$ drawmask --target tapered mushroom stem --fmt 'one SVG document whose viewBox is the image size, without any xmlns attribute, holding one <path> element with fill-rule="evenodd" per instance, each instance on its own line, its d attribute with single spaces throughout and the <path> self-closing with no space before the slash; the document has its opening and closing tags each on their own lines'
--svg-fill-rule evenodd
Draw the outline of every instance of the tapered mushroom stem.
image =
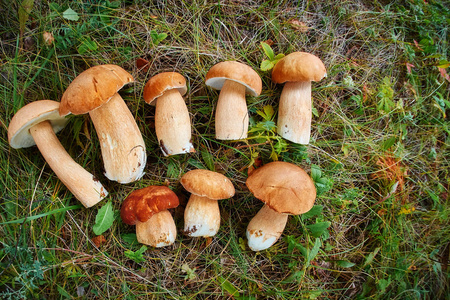
<svg viewBox="0 0 450 300">
<path fill-rule="evenodd" d="M 91 207 L 106 197 L 108 193 L 96 178 L 73 160 L 61 144 L 55 134 L 49 121 L 44 121 L 33 126 L 29 131 L 44 158 L 56 175 L 80 202 L 86 207 Z"/>
<path fill-rule="evenodd" d="M 109 101 L 96 109 L 89 112 L 91 118 L 95 127 L 100 143 L 105 170 L 105 175 L 108 179 L 116 181 L 120 183 L 128 183 L 138 180 L 144 175 L 143 171 L 146 163 L 146 154 L 145 145 L 142 136 L 133 116 L 120 95 L 115 93 Z"/>
<path fill-rule="evenodd" d="M 216 110 L 216 120 L 215 122 L 216 138 L 222 140 L 235 140 L 247 138 L 249 118 L 248 113 L 245 95 L 246 87 L 241 84 L 231 80 L 226 80 L 220 92 Z"/>
<path fill-rule="evenodd" d="M 155 247 L 161 247 L 168 246 L 174 243 L 177 234 L 176 229 L 175 223 L 171 214 L 168 210 L 164 210 L 153 215 L 149 220 L 145 222 L 141 222 L 137 221 L 136 226 L 136 234 L 138 242 L 144 244 L 149 245 Z"/>
<path fill-rule="evenodd" d="M 304 144 L 308 144 L 310 139 L 312 111 L 311 102 L 311 81 L 306 81 L 304 82 L 287 82 L 283 88 L 280 99 L 278 118 L 277 131 L 282 137 L 295 143 Z"/>
<path fill-rule="evenodd" d="M 288 219 L 288 215 L 279 213 L 273 210 L 266 205 L 264 205 L 262 209 L 255 215 L 248 225 L 246 233 L 247 238 L 249 247 L 254 251 L 259 251 L 264 250 L 268 248 L 274 244 L 279 238 L 284 230 Z"/>
<path fill-rule="evenodd" d="M 156 102 L 155 119 L 155 129 L 158 141 L 165 156 L 191 152 L 195 152 L 191 139 L 191 124 L 188 110 L 183 98 L 177 89 L 167 90 L 162 96 L 159 96 Z"/>
<path fill-rule="evenodd" d="M 212 200 L 206 197 L 196 196 L 198 195 L 191 194 L 187 205 L 185 209 L 184 220 L 185 222 L 184 227 L 184 231 L 188 236 L 195 237 L 205 237 L 214 236 L 218 232 L 220 225 L 220 212 L 218 202 L 217 200 Z"/>
</svg>

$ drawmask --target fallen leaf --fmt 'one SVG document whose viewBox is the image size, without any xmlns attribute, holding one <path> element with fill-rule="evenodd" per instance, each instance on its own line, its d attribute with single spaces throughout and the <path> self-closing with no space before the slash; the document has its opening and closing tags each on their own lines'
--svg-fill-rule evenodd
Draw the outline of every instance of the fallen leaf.
<svg viewBox="0 0 450 300">
<path fill-rule="evenodd" d="M 412 68 L 416 67 L 412 64 L 408 63 L 406 63 L 407 71 L 408 74 L 411 74 L 412 72 Z"/>
<path fill-rule="evenodd" d="M 48 46 L 52 45 L 54 41 L 54 38 L 53 33 L 49 32 L 44 32 L 43 35 L 44 44 Z"/>
<path fill-rule="evenodd" d="M 448 73 L 447 74 L 446 69 L 442 68 L 438 68 L 441 76 L 443 78 L 449 82 L 450 82 L 450 77 Z"/>
<path fill-rule="evenodd" d="M 272 46 L 274 43 L 274 41 L 270 39 L 267 40 L 263 42 L 267 44 L 270 46 Z"/>
<path fill-rule="evenodd" d="M 305 33 L 309 31 L 310 27 L 307 26 L 304 22 L 297 20 L 293 19 L 295 20 L 290 20 L 288 23 L 296 30 L 301 31 L 299 32 Z"/>
<path fill-rule="evenodd" d="M 143 71 L 146 72 L 148 71 L 150 66 L 150 62 L 147 60 L 140 58 L 139 57 L 136 61 L 136 65 L 138 69 Z"/>
<path fill-rule="evenodd" d="M 103 235 L 99 235 L 97 236 L 93 238 L 92 237 L 92 241 L 96 246 L 97 248 L 101 246 L 102 244 L 106 243 L 106 239 Z"/>
</svg>

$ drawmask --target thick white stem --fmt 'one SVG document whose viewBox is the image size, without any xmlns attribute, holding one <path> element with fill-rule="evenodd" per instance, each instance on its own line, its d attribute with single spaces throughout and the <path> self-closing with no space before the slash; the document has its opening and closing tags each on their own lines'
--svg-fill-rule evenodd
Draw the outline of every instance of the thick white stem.
<svg viewBox="0 0 450 300">
<path fill-rule="evenodd" d="M 80 202 L 86 207 L 90 207 L 96 204 L 109 194 L 99 181 L 91 174 L 73 160 L 61 144 L 55 134 L 49 121 L 45 121 L 33 126 L 29 131 L 44 158 L 56 175 Z"/>
<path fill-rule="evenodd" d="M 226 80 L 220 92 L 216 110 L 215 121 L 216 138 L 220 140 L 238 140 L 247 138 L 249 119 L 245 95 L 245 86 L 239 83 L 230 80 Z"/>
<path fill-rule="evenodd" d="M 105 175 L 108 179 L 122 183 L 129 183 L 138 180 L 143 176 L 147 158 L 145 145 L 140 131 L 133 116 L 120 95 L 116 93 L 107 103 L 89 113 L 95 127 L 100 143 L 105 170 Z"/>
<path fill-rule="evenodd" d="M 197 196 L 192 193 L 185 209 L 184 218 L 185 223 L 184 226 L 184 231 L 186 235 L 193 237 L 205 237 L 214 236 L 218 232 L 220 225 L 220 212 L 218 202 L 217 200 L 212 200 L 206 197 Z"/>
<path fill-rule="evenodd" d="M 277 132 L 284 138 L 295 143 L 304 144 L 309 144 L 311 129 L 312 110 L 311 101 L 311 84 L 310 80 L 305 82 L 287 82 L 282 91 L 280 98 L 278 117 Z"/>
<path fill-rule="evenodd" d="M 250 222 L 247 228 L 246 235 L 248 240 L 248 244 L 251 250 L 255 251 L 259 251 L 264 250 L 268 248 L 274 244 L 279 238 L 284 230 L 288 219 L 288 215 L 279 213 L 273 210 L 266 205 L 255 215 Z"/>
<path fill-rule="evenodd" d="M 158 141 L 160 145 L 161 149 L 165 156 L 180 154 L 184 153 L 195 152 L 191 139 L 191 124 L 188 110 L 184 100 L 176 88 L 165 92 L 163 95 L 158 98 L 156 102 L 155 119 L 155 129 Z"/>
<path fill-rule="evenodd" d="M 164 210 L 153 215 L 150 219 L 145 222 L 137 222 L 136 227 L 136 234 L 138 242 L 144 244 L 149 245 L 155 247 L 161 247 L 168 246 L 174 243 L 177 234 L 176 229 L 175 223 L 171 214 L 168 210 Z"/>
</svg>

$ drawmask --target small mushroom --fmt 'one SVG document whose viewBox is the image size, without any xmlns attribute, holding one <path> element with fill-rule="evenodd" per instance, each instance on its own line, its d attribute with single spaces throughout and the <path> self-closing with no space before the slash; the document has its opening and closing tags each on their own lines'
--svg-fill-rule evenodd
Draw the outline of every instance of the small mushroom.
<svg viewBox="0 0 450 300">
<path fill-rule="evenodd" d="M 152 77 L 146 84 L 144 88 L 144 100 L 148 103 L 156 106 L 155 113 L 155 129 L 160 148 L 165 156 L 180 154 L 184 153 L 195 152 L 191 138 L 191 124 L 188 110 L 183 97 L 187 90 L 185 78 L 181 74 L 174 72 L 163 72 Z"/>
<path fill-rule="evenodd" d="M 120 213 L 123 222 L 129 225 L 136 225 L 136 234 L 138 242 L 155 247 L 161 247 L 168 246 L 174 243 L 176 236 L 176 229 L 174 221 L 168 209 L 177 207 L 179 204 L 179 200 L 175 193 L 166 186 L 148 186 L 148 187 L 136 190 L 129 194 L 127 198 L 123 202 Z"/>
<path fill-rule="evenodd" d="M 242 63 L 231 61 L 227 61 L 216 64 L 208 71 L 205 81 L 206 85 L 216 90 L 221 90 L 220 92 L 215 115 L 215 124 L 216 138 L 220 140 L 237 140 L 247 138 L 249 119 L 245 95 L 249 94 L 253 96 L 257 96 L 261 93 L 262 87 L 262 81 L 258 74 L 250 67 Z"/>
<path fill-rule="evenodd" d="M 57 176 L 79 201 L 86 207 L 90 207 L 96 204 L 109 194 L 99 181 L 91 174 L 73 160 L 61 144 L 56 135 L 67 123 L 67 119 L 60 116 L 58 111 L 60 106 L 59 102 L 48 100 L 38 100 L 30 103 L 21 108 L 14 116 L 11 121 L 8 128 L 8 139 L 11 147 L 17 149 L 30 147 L 36 145 L 46 161 Z"/>
<path fill-rule="evenodd" d="M 279 84 L 285 83 L 280 98 L 278 113 L 277 132 L 284 138 L 295 143 L 304 144 L 308 144 L 310 139 L 311 129 L 312 108 L 311 99 L 311 81 L 319 81 L 326 76 L 326 69 L 322 61 L 318 57 L 308 53 L 302 52 L 294 52 L 284 57 L 275 64 L 272 73 L 272 81 Z"/>
<path fill-rule="evenodd" d="M 71 113 L 75 115 L 89 113 L 99 138 L 105 171 L 105 175 L 108 179 L 122 183 L 128 183 L 138 180 L 144 175 L 143 171 L 147 161 L 145 145 L 140 131 L 132 114 L 118 92 L 124 85 L 133 81 L 133 77 L 121 67 L 114 65 L 99 65 L 90 68 L 81 73 L 73 80 L 64 93 L 61 100 L 60 113 L 63 117 Z"/>
<path fill-rule="evenodd" d="M 269 163 L 257 169 L 250 175 L 246 181 L 247 186 L 254 196 L 265 203 L 264 207 L 258 212 L 248 225 L 246 233 L 249 247 L 254 251 L 258 251 L 266 249 L 273 245 L 279 238 L 284 230 L 287 220 L 289 214 L 294 215 L 302 214 L 308 211 L 313 207 L 316 196 L 316 190 L 313 181 L 303 169 L 291 163 L 277 161 Z"/>
<path fill-rule="evenodd" d="M 213 236 L 218 232 L 220 225 L 220 212 L 217 200 L 233 197 L 235 193 L 234 187 L 231 181 L 225 176 L 219 173 L 207 170 L 199 169 L 189 171 L 183 175 L 180 181 L 183 186 L 191 195 L 186 206 L 184 216 L 184 231 L 188 236 L 195 237 L 208 237 Z"/>
</svg>

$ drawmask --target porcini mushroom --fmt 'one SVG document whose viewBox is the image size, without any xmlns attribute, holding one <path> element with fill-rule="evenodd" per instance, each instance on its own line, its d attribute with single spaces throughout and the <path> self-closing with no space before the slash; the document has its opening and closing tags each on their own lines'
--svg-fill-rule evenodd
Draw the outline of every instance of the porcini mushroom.
<svg viewBox="0 0 450 300">
<path fill-rule="evenodd" d="M 123 222 L 130 225 L 136 225 L 136 234 L 138 242 L 155 247 L 161 247 L 168 246 L 174 243 L 176 236 L 176 229 L 174 221 L 168 209 L 177 207 L 179 204 L 179 200 L 175 193 L 166 186 L 148 186 L 148 187 L 136 190 L 129 194 L 127 198 L 123 202 L 120 213 Z"/>
<path fill-rule="evenodd" d="M 213 236 L 218 232 L 220 225 L 220 212 L 217 200 L 233 197 L 235 193 L 234 187 L 231 181 L 225 176 L 219 173 L 207 170 L 199 169 L 189 171 L 182 176 L 180 182 L 183 186 L 191 195 L 186 206 L 184 216 L 184 231 L 188 236 L 195 237 L 208 237 Z"/>
<path fill-rule="evenodd" d="M 143 97 L 145 101 L 150 104 L 156 106 L 155 111 L 155 129 L 159 145 L 162 151 L 165 156 L 180 154 L 184 153 L 195 152 L 191 139 L 191 126 L 189 114 L 186 104 L 182 96 L 187 92 L 186 82 L 185 78 L 180 74 L 175 72 L 164 72 L 154 76 L 145 84 Z"/>
<path fill-rule="evenodd" d="M 144 175 L 143 171 L 147 161 L 145 145 L 140 131 L 132 114 L 118 92 L 124 85 L 133 81 L 133 77 L 121 67 L 114 65 L 99 65 L 90 68 L 79 74 L 70 84 L 62 96 L 60 110 L 60 115 L 65 116 L 71 113 L 75 115 L 89 113 L 99 138 L 105 171 L 105 175 L 108 179 L 122 183 L 128 183 L 138 180 Z"/>
<path fill-rule="evenodd" d="M 312 108 L 311 99 L 311 81 L 319 81 L 326 76 L 326 69 L 323 63 L 317 56 L 303 52 L 294 52 L 284 57 L 276 63 L 272 71 L 272 81 L 280 84 L 285 82 L 280 98 L 278 113 L 277 132 L 284 138 L 295 143 L 304 144 L 308 144 L 310 139 L 311 129 Z"/>
<path fill-rule="evenodd" d="M 261 93 L 262 87 L 262 81 L 258 74 L 250 67 L 242 63 L 234 61 L 221 62 L 215 65 L 208 71 L 205 81 L 206 85 L 216 90 L 220 90 L 215 116 L 215 126 L 216 138 L 220 140 L 237 140 L 247 138 L 249 118 L 245 95 L 249 94 L 253 96 L 257 96 Z"/>
<path fill-rule="evenodd" d="M 17 149 L 30 147 L 36 145 L 46 161 L 57 176 L 79 201 L 86 207 L 91 207 L 103 199 L 108 194 L 106 190 L 96 178 L 73 160 L 61 144 L 56 135 L 67 124 L 67 118 L 59 116 L 60 103 L 52 100 L 38 100 L 30 103 L 21 108 L 14 116 L 11 121 L 8 128 L 8 139 L 11 147 Z"/>
<path fill-rule="evenodd" d="M 264 207 L 258 212 L 248 225 L 246 233 L 249 247 L 254 251 L 258 251 L 266 249 L 273 245 L 281 235 L 284 230 L 289 214 L 294 215 L 302 214 L 308 211 L 313 207 L 316 196 L 316 190 L 313 181 L 303 169 L 291 163 L 277 161 L 269 163 L 257 169 L 250 175 L 246 181 L 247 186 L 254 196 L 265 203 Z"/>
</svg>

